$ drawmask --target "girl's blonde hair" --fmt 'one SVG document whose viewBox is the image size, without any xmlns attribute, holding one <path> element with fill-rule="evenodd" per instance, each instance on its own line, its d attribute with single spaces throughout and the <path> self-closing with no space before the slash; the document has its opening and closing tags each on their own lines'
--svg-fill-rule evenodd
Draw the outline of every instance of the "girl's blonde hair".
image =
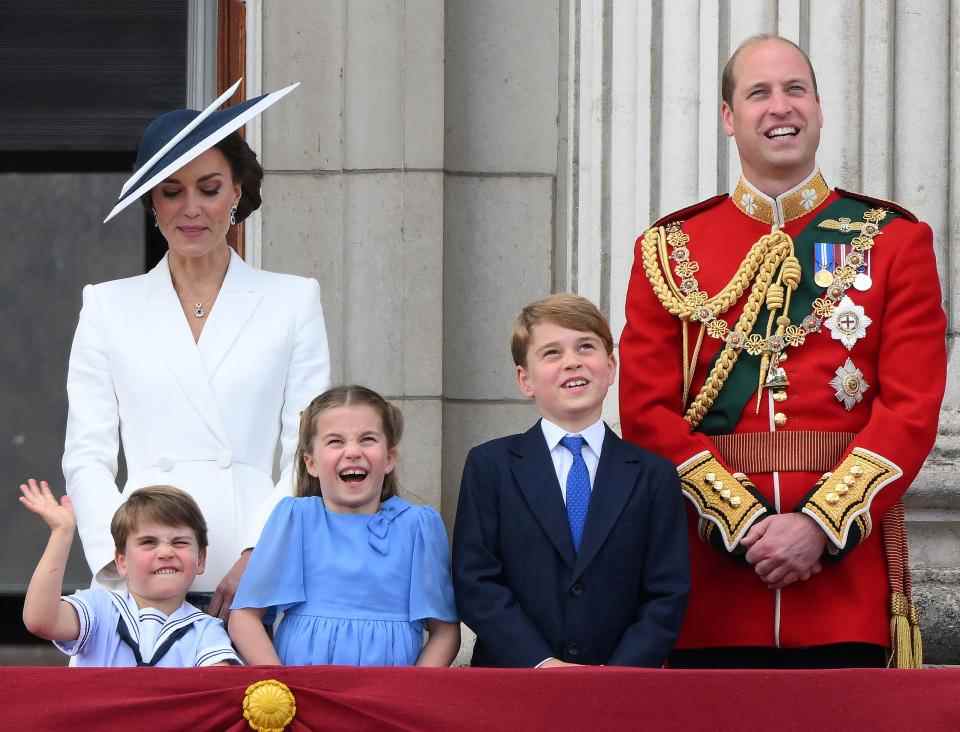
<svg viewBox="0 0 960 732">
<path fill-rule="evenodd" d="M 301 414 L 296 455 L 296 480 L 295 495 L 299 497 L 312 496 L 322 496 L 322 489 L 319 480 L 307 472 L 304 457 L 312 451 L 313 440 L 316 435 L 316 419 L 319 414 L 327 410 L 339 407 L 365 405 L 374 409 L 380 418 L 388 449 L 392 450 L 399 444 L 403 431 L 403 417 L 399 409 L 387 401 L 378 393 L 366 387 L 358 385 L 345 385 L 331 388 L 313 399 Z M 398 494 L 397 470 L 395 469 L 384 476 L 380 500 L 382 502 Z"/>
</svg>

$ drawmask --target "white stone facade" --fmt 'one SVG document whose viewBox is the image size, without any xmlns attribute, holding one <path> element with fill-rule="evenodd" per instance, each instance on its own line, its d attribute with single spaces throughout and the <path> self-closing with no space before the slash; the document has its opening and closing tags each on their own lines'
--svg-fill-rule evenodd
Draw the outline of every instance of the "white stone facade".
<svg viewBox="0 0 960 732">
<path fill-rule="evenodd" d="M 315 275 L 323 286 L 335 380 L 365 383 L 398 401 L 408 421 L 400 468 L 403 487 L 453 517 L 464 456 L 469 447 L 493 436 L 525 428 L 536 415 L 515 389 L 508 345 L 511 320 L 523 304 L 551 291 L 574 289 L 602 304 L 619 334 L 635 236 L 659 215 L 730 188 L 739 173 L 736 151 L 719 126 L 719 76 L 725 59 L 741 40 L 758 32 L 779 32 L 808 49 L 817 72 L 825 119 L 819 162 L 830 184 L 899 201 L 933 226 L 950 328 L 951 378 L 960 366 L 954 343 L 960 306 L 960 269 L 954 260 L 960 247 L 960 55 L 951 45 L 951 29 L 960 29 L 960 3 L 943 0 L 288 0 L 248 0 L 248 85 L 268 90 L 298 79 L 304 85 L 250 131 L 267 169 L 264 212 L 249 229 L 250 258 L 268 269 Z M 926 617 L 930 660 L 960 660 L 960 557 L 960 496 L 953 476 L 960 461 L 960 386 L 950 381 L 937 448 L 908 497 L 915 577 Z M 606 415 L 616 424 L 616 396 L 611 392 Z"/>
</svg>

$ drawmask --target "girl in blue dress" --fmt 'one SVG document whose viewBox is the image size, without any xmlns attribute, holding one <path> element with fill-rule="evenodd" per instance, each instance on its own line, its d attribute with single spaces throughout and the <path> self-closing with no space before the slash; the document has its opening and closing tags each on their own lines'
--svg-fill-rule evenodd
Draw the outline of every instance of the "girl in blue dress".
<svg viewBox="0 0 960 732">
<path fill-rule="evenodd" d="M 340 386 L 318 395 L 302 414 L 296 460 L 297 470 L 296 497 L 284 497 L 270 516 L 238 588 L 229 622 L 229 634 L 246 662 L 256 665 L 307 665 L 330 664 L 377 666 L 407 665 L 448 666 L 459 650 L 460 636 L 454 604 L 447 537 L 442 521 L 435 509 L 411 504 L 397 496 L 396 459 L 403 424 L 401 412 L 372 390 L 359 386 Z M 277 611 L 284 611 L 273 645 L 263 627 Z"/>
</svg>

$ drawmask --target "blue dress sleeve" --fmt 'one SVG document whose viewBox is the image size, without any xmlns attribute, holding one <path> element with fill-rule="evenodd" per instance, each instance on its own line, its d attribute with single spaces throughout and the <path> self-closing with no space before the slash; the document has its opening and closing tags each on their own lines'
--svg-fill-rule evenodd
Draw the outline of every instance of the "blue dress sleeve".
<svg viewBox="0 0 960 732">
<path fill-rule="evenodd" d="M 457 622 L 458 618 L 455 605 L 452 583 L 449 545 L 444 525 L 438 513 L 430 507 L 420 507 L 417 513 L 411 563 L 411 576 L 409 606 L 410 621 L 433 619 L 449 622 Z"/>
<path fill-rule="evenodd" d="M 303 499 L 285 497 L 276 507 L 270 515 L 239 584 L 231 609 L 250 608 L 263 608 L 283 610 L 306 600 L 303 575 Z"/>
</svg>

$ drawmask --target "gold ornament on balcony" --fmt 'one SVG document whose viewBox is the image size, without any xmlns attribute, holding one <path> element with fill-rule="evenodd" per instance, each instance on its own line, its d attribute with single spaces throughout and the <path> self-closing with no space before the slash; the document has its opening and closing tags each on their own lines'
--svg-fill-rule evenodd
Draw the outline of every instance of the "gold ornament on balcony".
<svg viewBox="0 0 960 732">
<path fill-rule="evenodd" d="M 295 698 L 288 686 L 276 680 L 270 679 L 253 683 L 247 687 L 243 702 L 243 715 L 250 727 L 257 732 L 282 732 L 292 721 L 296 713 Z"/>
</svg>

